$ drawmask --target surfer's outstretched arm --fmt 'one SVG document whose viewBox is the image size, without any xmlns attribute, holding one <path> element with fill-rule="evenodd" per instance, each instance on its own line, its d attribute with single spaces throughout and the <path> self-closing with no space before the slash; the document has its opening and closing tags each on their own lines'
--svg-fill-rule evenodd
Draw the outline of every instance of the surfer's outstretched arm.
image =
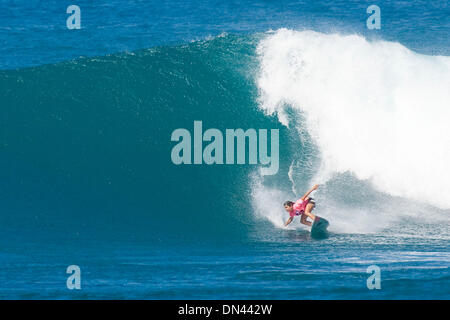
<svg viewBox="0 0 450 320">
<path fill-rule="evenodd" d="M 291 217 L 286 221 L 285 226 L 287 226 L 293 221 L 293 217 Z"/>
<path fill-rule="evenodd" d="M 318 185 L 314 185 L 309 191 L 304 194 L 301 198 L 303 201 L 308 197 L 310 193 L 318 189 Z"/>
</svg>

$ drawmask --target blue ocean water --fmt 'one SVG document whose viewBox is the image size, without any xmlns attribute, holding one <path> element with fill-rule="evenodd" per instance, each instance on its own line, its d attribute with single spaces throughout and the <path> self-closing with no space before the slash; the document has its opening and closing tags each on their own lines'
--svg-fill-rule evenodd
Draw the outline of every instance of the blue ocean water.
<svg viewBox="0 0 450 320">
<path fill-rule="evenodd" d="M 0 298 L 5 299 L 449 299 L 450 295 L 449 211 L 448 90 L 450 83 L 450 9 L 447 1 L 377 1 L 381 11 L 381 30 L 366 29 L 368 1 L 77 1 L 82 17 L 80 30 L 66 29 L 67 9 L 71 1 L 0 1 L 0 229 L 1 249 Z M 280 129 L 280 168 L 276 176 L 258 176 L 257 165 L 173 165 L 170 155 L 174 144 L 169 137 L 177 127 L 192 130 L 195 120 L 202 120 L 204 128 Z M 281 203 L 300 196 L 314 183 L 320 183 L 315 212 L 330 221 L 330 238 L 318 241 L 310 238 L 308 229 L 295 221 L 289 229 L 280 226 L 287 217 Z M 81 290 L 66 289 L 66 267 L 77 264 L 81 270 Z M 381 289 L 368 290 L 368 266 L 381 267 Z"/>
</svg>

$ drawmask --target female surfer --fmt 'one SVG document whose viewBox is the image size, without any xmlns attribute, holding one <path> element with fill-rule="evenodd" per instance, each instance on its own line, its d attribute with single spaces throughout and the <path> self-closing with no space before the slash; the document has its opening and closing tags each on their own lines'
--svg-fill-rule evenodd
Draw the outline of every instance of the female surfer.
<svg viewBox="0 0 450 320">
<path fill-rule="evenodd" d="M 318 189 L 318 185 L 314 185 L 310 190 L 305 193 L 302 197 L 295 202 L 289 201 L 285 201 L 284 206 L 285 210 L 289 213 L 290 217 L 286 222 L 285 226 L 289 225 L 293 220 L 295 216 L 300 216 L 300 223 L 310 226 L 313 224 L 311 222 L 307 221 L 307 217 L 311 218 L 313 222 L 315 222 L 316 216 L 310 212 L 315 208 L 315 202 L 313 198 L 308 197 L 312 192 Z"/>
</svg>

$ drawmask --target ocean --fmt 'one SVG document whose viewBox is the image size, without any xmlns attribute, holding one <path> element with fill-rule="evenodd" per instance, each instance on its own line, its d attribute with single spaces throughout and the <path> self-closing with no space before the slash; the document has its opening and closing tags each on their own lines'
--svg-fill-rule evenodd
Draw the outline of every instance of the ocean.
<svg viewBox="0 0 450 320">
<path fill-rule="evenodd" d="M 218 1 L 214 0 L 172 1 L 76 1 L 81 11 L 81 29 L 67 29 L 69 1 L 0 1 L 0 264 L 0 299 L 450 299 L 450 148 L 450 44 L 450 7 L 448 1 L 377 1 L 381 14 L 381 29 L 367 29 L 369 1 Z M 170 137 L 178 127 L 194 132 L 194 121 L 202 121 L 204 129 L 215 128 L 225 133 L 227 129 L 279 129 L 279 168 L 275 175 L 261 175 L 261 164 L 174 164 L 171 153 L 176 143 Z M 287 228 L 282 225 L 288 218 L 283 202 L 297 199 L 316 183 L 314 213 L 329 220 L 329 239 L 312 240 L 308 228 L 297 219 Z M 78 266 L 80 288 L 69 289 L 67 267 Z"/>
</svg>

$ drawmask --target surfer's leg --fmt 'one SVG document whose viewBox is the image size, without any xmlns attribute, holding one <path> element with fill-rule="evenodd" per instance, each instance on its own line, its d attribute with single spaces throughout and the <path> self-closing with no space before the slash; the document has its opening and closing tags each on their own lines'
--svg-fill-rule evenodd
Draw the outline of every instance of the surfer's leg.
<svg viewBox="0 0 450 320">
<path fill-rule="evenodd" d="M 301 223 L 307 225 L 307 226 L 311 226 L 312 225 L 311 222 L 307 221 L 307 216 L 304 214 L 302 214 L 300 220 Z"/>
<path fill-rule="evenodd" d="M 310 217 L 312 220 L 313 222 L 315 219 L 315 215 L 310 212 L 314 209 L 315 205 L 314 203 L 308 203 L 306 206 L 304 214 L 302 215 L 302 219 L 304 216 L 306 221 L 306 217 Z"/>
</svg>

